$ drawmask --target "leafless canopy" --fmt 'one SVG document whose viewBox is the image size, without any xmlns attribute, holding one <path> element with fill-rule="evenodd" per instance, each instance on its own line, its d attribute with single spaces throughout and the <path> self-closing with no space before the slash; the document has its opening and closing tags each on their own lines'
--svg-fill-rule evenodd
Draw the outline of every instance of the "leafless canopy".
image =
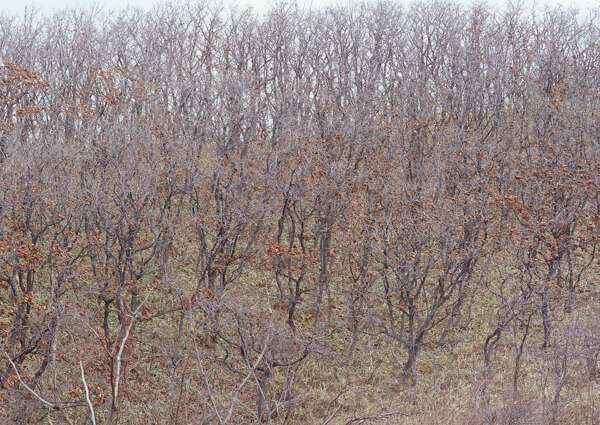
<svg viewBox="0 0 600 425">
<path fill-rule="evenodd" d="M 375 420 L 436 422 L 425 413 L 439 402 L 410 400 L 442 351 L 444 361 L 461 349 L 473 354 L 471 382 L 486 380 L 474 396 L 478 407 L 456 421 L 479 423 L 583 422 L 599 412 L 576 394 L 593 393 L 600 352 L 597 259 L 600 213 L 600 17 L 597 12 L 509 5 L 500 9 L 438 1 L 405 5 L 383 1 L 312 11 L 282 2 L 260 17 L 250 9 L 230 9 L 203 2 L 110 12 L 97 9 L 69 9 L 46 18 L 28 10 L 18 18 L 0 14 L 0 352 L 0 422 L 29 424 L 63 420 L 72 423 L 361 423 Z M 382 398 L 376 386 L 387 387 L 384 398 L 406 401 L 408 406 L 368 405 L 363 400 Z M 524 376 L 538 376 L 536 390 L 524 391 Z M 535 413 L 523 414 L 524 406 L 535 406 Z"/>
</svg>

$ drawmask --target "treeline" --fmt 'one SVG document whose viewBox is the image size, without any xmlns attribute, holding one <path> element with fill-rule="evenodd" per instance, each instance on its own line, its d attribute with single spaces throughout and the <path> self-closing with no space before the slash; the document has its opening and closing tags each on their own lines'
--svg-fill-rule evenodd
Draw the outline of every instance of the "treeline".
<svg viewBox="0 0 600 425">
<path fill-rule="evenodd" d="M 0 16 L 0 414 L 4 423 L 208 424 L 243 423 L 354 423 L 370 420 L 404 423 L 595 423 L 598 414 L 600 337 L 597 247 L 600 235 L 600 16 L 573 10 L 469 7 L 443 2 L 416 3 L 408 7 L 384 2 L 306 12 L 285 3 L 261 18 L 250 9 L 224 9 L 205 2 L 115 13 L 70 9 L 52 16 Z M 470 385 L 470 409 L 457 409 L 452 398 L 414 397 L 420 391 L 437 395 L 441 389 L 422 377 L 447 372 L 420 366 L 420 358 L 445 352 L 447 365 L 472 352 L 469 375 L 450 385 Z M 363 401 L 375 394 L 383 397 L 385 410 Z M 431 417 L 431 409 L 446 405 L 444 416 Z M 390 367 L 387 372 L 372 365 L 376 357 Z"/>
</svg>

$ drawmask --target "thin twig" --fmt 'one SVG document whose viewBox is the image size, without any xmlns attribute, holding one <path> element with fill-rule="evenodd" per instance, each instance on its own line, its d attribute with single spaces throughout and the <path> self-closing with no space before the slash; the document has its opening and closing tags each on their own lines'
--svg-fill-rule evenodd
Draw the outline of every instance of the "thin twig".
<svg viewBox="0 0 600 425">
<path fill-rule="evenodd" d="M 322 424 L 323 425 L 325 425 L 329 423 L 335 417 L 342 406 L 341 405 L 336 408 L 332 414 L 328 417 L 327 416 L 327 412 L 328 414 L 330 408 L 335 404 L 340 397 L 347 392 L 351 384 L 347 383 L 328 404 L 325 410 L 324 415 L 324 420 Z"/>
<path fill-rule="evenodd" d="M 322 424 L 322 425 L 326 425 L 336 416 L 338 412 L 341 408 L 343 406 L 339 405 L 334 411 Z"/>
<path fill-rule="evenodd" d="M 55 410 L 58 410 L 57 406 L 49 402 L 43 398 L 39 395 L 23 381 L 20 375 L 16 366 L 8 354 L 8 353 L 5 352 L 5 354 L 13 368 L 20 383 L 33 395 L 44 404 L 49 407 Z"/>
<path fill-rule="evenodd" d="M 387 418 L 393 416 L 397 415 L 410 416 L 410 415 L 401 411 L 396 411 L 394 412 L 384 413 L 380 414 L 376 414 L 362 417 L 353 419 L 347 422 L 346 423 L 345 425 L 353 424 L 354 423 L 361 424 L 367 421 L 372 420 L 379 420 Z"/>
<path fill-rule="evenodd" d="M 17 377 L 20 383 L 33 395 L 44 404 L 54 410 L 61 412 L 61 413 L 68 424 L 71 425 L 73 424 L 72 421 L 65 411 L 58 405 L 54 405 L 43 398 L 36 392 L 24 382 L 20 375 L 16 366 L 12 360 L 7 352 L 5 351 L 6 356 L 14 370 Z"/>
<path fill-rule="evenodd" d="M 223 420 L 221 418 L 213 398 L 208 379 L 203 367 L 203 363 L 196 343 L 194 340 L 194 347 L 197 355 L 200 368 L 202 374 L 207 388 L 209 398 L 220 424 L 224 425 L 229 422 L 233 414 L 235 406 L 239 401 L 238 398 L 241 391 L 251 377 L 254 376 L 254 371 L 258 366 L 262 360 L 266 351 L 269 338 L 267 336 L 262 352 L 252 366 L 245 358 L 248 368 L 249 366 L 249 372 L 238 386 L 233 396 L 227 416 Z"/>
<path fill-rule="evenodd" d="M 96 425 L 95 413 L 94 410 L 92 402 L 91 402 L 89 389 L 86 381 L 82 361 L 79 362 L 81 371 L 81 375 L 85 390 L 86 396 L 86 398 L 90 411 L 93 425 Z"/>
<path fill-rule="evenodd" d="M 267 335 L 263 349 L 253 366 L 250 366 L 250 363 L 245 359 L 247 364 L 250 369 L 248 374 L 243 381 L 238 387 L 234 396 L 234 398 L 229 410 L 226 420 L 227 421 L 229 420 L 233 412 L 234 405 L 240 392 L 243 387 L 254 373 L 254 371 L 260 363 L 266 351 L 268 344 L 269 339 L 269 335 Z"/>
<path fill-rule="evenodd" d="M 201 358 L 199 357 L 199 353 L 197 353 L 197 354 L 199 358 L 199 364 L 201 372 L 203 376 L 208 393 L 209 399 L 210 400 L 216 415 L 219 422 L 219 424 L 223 425 L 224 424 L 220 416 L 220 415 L 213 398 L 209 382 L 203 367 Z"/>
<path fill-rule="evenodd" d="M 87 321 L 83 321 L 83 322 L 91 331 L 101 343 L 102 344 L 100 344 L 108 355 L 109 357 L 113 357 L 111 353 L 105 345 L 105 339 L 98 334 Z"/>
<path fill-rule="evenodd" d="M 115 376 L 115 382 L 113 394 L 113 402 L 115 406 L 118 398 L 119 383 L 120 379 L 120 372 L 122 360 L 122 354 L 124 350 L 125 346 L 130 334 L 131 330 L 136 322 L 136 316 L 137 314 L 148 299 L 150 294 L 149 293 L 146 297 L 131 314 L 131 319 L 130 323 L 122 340 L 117 357 L 117 366 Z"/>
</svg>

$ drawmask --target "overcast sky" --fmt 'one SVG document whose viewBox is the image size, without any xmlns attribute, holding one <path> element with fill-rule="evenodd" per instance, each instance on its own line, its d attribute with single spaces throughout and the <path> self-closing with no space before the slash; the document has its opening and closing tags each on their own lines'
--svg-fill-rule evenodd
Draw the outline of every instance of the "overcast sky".
<svg viewBox="0 0 600 425">
<path fill-rule="evenodd" d="M 33 5 L 39 9 L 42 13 L 52 13 L 53 11 L 62 9 L 66 7 L 79 5 L 84 7 L 94 4 L 100 4 L 109 9 L 120 9 L 128 5 L 149 9 L 155 4 L 164 3 L 164 0 L 23 0 L 0 0 L 0 10 L 7 11 L 12 14 L 17 14 L 21 13 L 26 5 Z M 550 4 L 554 5 L 559 4 L 567 6 L 574 6 L 582 9 L 591 8 L 595 8 L 600 6 L 600 0 L 536 0 L 536 4 Z M 297 0 L 297 4 L 302 8 L 321 8 L 328 5 L 343 4 L 353 3 L 351 0 Z M 263 13 L 268 9 L 270 5 L 278 2 L 271 0 L 227 0 L 228 4 L 249 5 L 255 8 L 258 13 Z M 495 4 L 495 1 L 488 1 L 489 4 Z M 467 4 L 471 2 L 468 0 L 463 0 Z"/>
</svg>

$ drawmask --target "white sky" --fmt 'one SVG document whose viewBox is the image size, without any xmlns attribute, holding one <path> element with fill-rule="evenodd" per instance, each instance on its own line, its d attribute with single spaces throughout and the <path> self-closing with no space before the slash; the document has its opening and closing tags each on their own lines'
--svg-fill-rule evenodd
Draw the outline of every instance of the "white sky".
<svg viewBox="0 0 600 425">
<path fill-rule="evenodd" d="M 158 3 L 164 3 L 165 0 L 0 0 L 0 11 L 12 14 L 20 14 L 26 5 L 32 5 L 39 9 L 39 11 L 45 14 L 68 7 L 79 5 L 85 7 L 94 4 L 99 4 L 103 5 L 108 9 L 120 9 L 128 5 L 140 7 L 147 9 Z M 555 5 L 560 4 L 566 6 L 574 6 L 582 9 L 595 8 L 600 6 L 600 0 L 534 0 L 539 4 L 548 4 Z M 234 4 L 242 6 L 249 5 L 253 6 L 258 13 L 263 13 L 268 10 L 270 5 L 279 2 L 276 0 L 225 0 L 230 4 Z M 352 3 L 352 0 L 297 0 L 297 4 L 302 8 L 321 8 L 328 5 Z M 487 0 L 488 4 L 501 3 L 505 3 L 505 0 Z M 470 0 L 462 0 L 467 4 L 471 2 Z"/>
</svg>

